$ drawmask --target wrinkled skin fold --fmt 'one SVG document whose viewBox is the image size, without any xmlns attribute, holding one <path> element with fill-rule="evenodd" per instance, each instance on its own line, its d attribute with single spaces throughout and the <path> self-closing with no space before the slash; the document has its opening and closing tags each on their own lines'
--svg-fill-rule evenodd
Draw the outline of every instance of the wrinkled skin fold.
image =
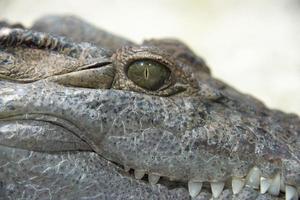
<svg viewBox="0 0 300 200">
<path fill-rule="evenodd" d="M 186 45 L 174 39 L 150 40 L 138 45 L 123 38 L 110 34 L 76 18 L 68 16 L 64 17 L 50 16 L 37 21 L 30 30 L 15 29 L 6 23 L 0 23 L 0 193 L 0 199 L 188 199 L 192 198 L 191 188 L 188 183 L 195 182 L 203 183 L 203 189 L 195 195 L 195 199 L 209 199 L 213 196 L 217 199 L 284 199 L 287 187 L 300 191 L 300 120 L 298 116 L 269 109 L 256 99 L 240 92 L 213 77 L 204 61 L 193 53 Z M 127 73 L 133 62 L 145 60 L 155 61 L 152 69 L 141 74 L 145 85 L 155 67 L 166 67 L 170 74 L 151 90 L 136 84 L 141 81 L 131 80 Z M 255 166 L 260 172 L 259 177 L 274 181 L 276 176 L 280 178 L 282 192 L 269 190 L 263 194 L 248 181 L 251 171 Z M 232 191 L 231 180 L 236 177 L 246 180 L 246 185 L 235 195 Z M 210 188 L 210 183 L 224 183 L 224 187 L 217 196 Z M 150 181 L 151 177 L 160 177 L 157 184 Z M 139 178 L 138 170 L 142 173 Z"/>
</svg>

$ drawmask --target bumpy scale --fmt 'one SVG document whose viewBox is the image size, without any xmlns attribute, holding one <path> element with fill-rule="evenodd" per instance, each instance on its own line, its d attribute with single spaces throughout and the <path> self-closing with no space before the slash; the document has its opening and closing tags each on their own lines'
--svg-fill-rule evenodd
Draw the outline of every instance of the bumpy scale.
<svg viewBox="0 0 300 200">
<path fill-rule="evenodd" d="M 177 199 L 276 199 L 297 200 L 300 188 L 300 120 L 298 116 L 269 109 L 256 99 L 240 92 L 213 77 L 204 61 L 182 43 L 173 39 L 149 40 L 140 45 L 99 29 L 75 17 L 50 16 L 40 19 L 29 29 L 0 22 L 0 199 Z"/>
</svg>

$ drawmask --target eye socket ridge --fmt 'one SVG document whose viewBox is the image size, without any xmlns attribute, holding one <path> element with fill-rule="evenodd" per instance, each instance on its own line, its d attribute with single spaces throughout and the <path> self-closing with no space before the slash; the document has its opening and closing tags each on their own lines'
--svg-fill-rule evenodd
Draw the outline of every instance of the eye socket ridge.
<svg viewBox="0 0 300 200">
<path fill-rule="evenodd" d="M 127 64 L 126 73 L 127 77 L 138 86 L 144 89 L 152 91 L 156 91 L 161 89 L 165 89 L 170 83 L 171 76 L 171 72 L 170 68 L 166 65 L 159 62 L 155 60 L 149 59 L 140 59 L 132 62 L 128 65 Z"/>
</svg>

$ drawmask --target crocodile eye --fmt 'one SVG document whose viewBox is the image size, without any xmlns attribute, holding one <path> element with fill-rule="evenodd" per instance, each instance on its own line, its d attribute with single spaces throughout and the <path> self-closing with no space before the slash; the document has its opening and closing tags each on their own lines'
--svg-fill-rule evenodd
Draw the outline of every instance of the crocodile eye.
<svg viewBox="0 0 300 200">
<path fill-rule="evenodd" d="M 134 82 L 134 83 L 143 88 L 149 90 L 154 91 L 159 89 L 169 80 L 171 72 L 169 68 L 162 64 L 158 62 L 151 60 L 139 60 L 130 64 L 127 70 L 127 74 L 128 78 Z"/>
</svg>

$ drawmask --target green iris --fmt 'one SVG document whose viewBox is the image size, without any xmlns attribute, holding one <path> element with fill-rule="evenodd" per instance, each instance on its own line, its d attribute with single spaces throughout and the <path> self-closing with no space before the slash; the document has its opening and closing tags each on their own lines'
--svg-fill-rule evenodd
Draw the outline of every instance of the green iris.
<svg viewBox="0 0 300 200">
<path fill-rule="evenodd" d="M 157 90 L 162 87 L 169 78 L 171 72 L 170 72 L 169 68 L 162 64 L 152 60 L 140 60 L 134 62 L 128 67 L 127 74 L 128 78 L 132 80 L 133 82 L 139 86 L 148 90 L 154 91 Z"/>
</svg>

